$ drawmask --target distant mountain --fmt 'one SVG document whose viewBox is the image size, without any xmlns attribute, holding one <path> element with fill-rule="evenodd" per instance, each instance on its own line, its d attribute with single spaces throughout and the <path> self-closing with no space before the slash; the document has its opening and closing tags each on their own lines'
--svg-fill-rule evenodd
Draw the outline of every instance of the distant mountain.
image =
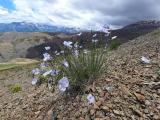
<svg viewBox="0 0 160 120">
<path fill-rule="evenodd" d="M 118 36 L 118 39 L 122 42 L 126 42 L 135 38 L 139 36 L 145 35 L 146 34 L 152 32 L 152 31 L 157 29 L 160 28 L 160 21 L 150 20 L 148 21 L 140 21 L 126 26 L 120 29 L 114 30 L 112 32 L 112 36 Z"/>
<path fill-rule="evenodd" d="M 55 32 L 68 33 L 72 33 L 77 32 L 77 30 L 73 28 L 62 27 L 49 25 L 45 24 L 34 23 L 20 22 L 14 22 L 10 23 L 0 23 L 0 32 Z"/>
<path fill-rule="evenodd" d="M 150 28 L 148 29 L 156 28 L 160 27 L 160 21 L 151 20 L 149 21 L 141 21 L 128 25 L 123 28 L 124 29 L 139 29 L 142 28 L 140 29 L 144 28 L 142 29 Z"/>
<path fill-rule="evenodd" d="M 12 59 L 21 57 L 32 58 L 40 58 L 44 57 L 42 55 L 45 51 L 44 47 L 47 46 L 51 46 L 51 48 L 50 52 L 54 55 L 54 51 L 59 51 L 61 46 L 62 45 L 64 40 L 68 41 L 67 40 L 75 42 L 77 41 L 84 47 L 82 48 L 87 48 L 92 44 L 93 34 L 98 34 L 93 38 L 99 40 L 98 45 L 103 46 L 104 46 L 107 41 L 108 43 L 108 40 L 105 35 L 104 33 L 92 31 L 88 32 L 89 31 L 82 32 L 82 34 L 80 35 L 76 33 L 71 34 L 65 33 L 59 32 L 61 33 L 41 32 L 17 32 L 13 31 L 15 32 L 4 32 L 0 33 L 0 62 L 5 61 L 11 60 Z M 115 40 L 121 43 L 124 43 L 134 39 L 136 40 L 137 37 L 142 36 L 155 30 L 159 28 L 160 28 L 160 22 L 156 21 L 141 21 L 126 26 L 123 28 L 111 31 L 111 33 L 110 37 L 117 36 Z M 30 24 L 28 29 L 31 31 L 30 29 L 33 28 L 36 30 L 38 29 L 33 27 L 37 25 L 35 24 Z M 18 27 L 20 23 L 14 23 L 15 24 L 19 24 L 17 25 Z M 42 28 L 46 29 L 48 29 L 43 26 Z M 22 24 L 28 24 L 26 23 L 21 23 Z M 0 29 L 2 29 L 1 26 Z"/>
</svg>

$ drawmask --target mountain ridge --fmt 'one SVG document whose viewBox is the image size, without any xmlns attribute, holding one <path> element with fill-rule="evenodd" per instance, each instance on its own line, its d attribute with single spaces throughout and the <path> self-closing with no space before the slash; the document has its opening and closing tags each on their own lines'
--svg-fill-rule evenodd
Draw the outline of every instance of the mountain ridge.
<svg viewBox="0 0 160 120">
<path fill-rule="evenodd" d="M 58 26 L 44 24 L 36 23 L 20 22 L 13 22 L 11 23 L 0 23 L 0 32 L 59 32 L 68 33 L 72 33 L 77 32 L 77 30 L 73 28 Z"/>
<path fill-rule="evenodd" d="M 54 54 L 54 51 L 57 51 L 64 40 L 75 41 L 73 42 L 77 41 L 81 44 L 82 44 L 85 49 L 88 44 L 90 44 L 94 34 L 98 35 L 94 38 L 99 40 L 98 44 L 102 44 L 105 42 L 106 38 L 105 34 L 100 32 L 94 32 L 96 31 L 89 32 L 87 31 L 82 33 L 80 36 L 75 33 L 70 34 L 66 33 L 62 33 L 44 32 L 1 32 L 0 35 L 0 62 L 8 61 L 12 59 L 21 57 L 24 58 L 41 58 L 44 51 L 44 47 L 49 45 L 53 48 L 51 50 Z M 111 36 L 118 36 L 115 40 L 121 43 L 125 43 L 136 38 L 140 36 L 142 36 L 155 30 L 159 28 L 160 28 L 160 26 L 159 22 L 150 22 L 152 21 L 146 22 L 142 21 L 140 22 L 131 24 L 127 26 L 127 30 L 126 27 L 125 27 L 121 29 L 114 30 L 111 32 Z"/>
<path fill-rule="evenodd" d="M 143 21 L 145 20 L 141 21 L 140 21 L 127 25 L 120 29 L 114 30 L 112 31 L 112 35 L 114 36 L 118 36 L 118 38 L 122 41 L 120 42 L 124 43 L 130 40 L 135 39 L 135 38 L 140 36 L 143 35 L 144 35 L 153 31 L 159 28 L 160 28 L 160 21 L 153 20 Z"/>
</svg>

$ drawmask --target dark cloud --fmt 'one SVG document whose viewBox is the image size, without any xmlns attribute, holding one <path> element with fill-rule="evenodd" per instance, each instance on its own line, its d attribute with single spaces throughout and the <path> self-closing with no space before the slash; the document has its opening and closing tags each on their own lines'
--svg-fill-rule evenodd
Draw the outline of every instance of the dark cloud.
<svg viewBox="0 0 160 120">
<path fill-rule="evenodd" d="M 137 21 L 144 20 L 160 20 L 160 0 L 13 0 L 14 3 L 16 7 L 15 10 L 9 13 L 7 12 L 4 13 L 4 9 L 0 8 L 1 15 L 3 12 L 3 16 L 1 16 L 0 22 L 8 22 L 21 21 L 21 20 L 25 21 L 38 22 L 45 23 L 49 23 L 57 25 L 67 26 L 80 27 L 88 27 L 88 26 L 97 24 L 99 25 L 108 24 L 114 26 L 123 26 Z"/>
<path fill-rule="evenodd" d="M 105 21 L 109 23 L 107 24 L 118 25 L 124 25 L 141 20 L 151 20 L 155 19 L 156 20 L 160 20 L 160 0 L 84 0 L 75 0 L 72 5 L 72 6 L 74 9 L 87 10 L 91 12 L 97 11 L 97 12 L 101 13 L 101 16 L 96 16 L 101 18 L 103 22 Z"/>
</svg>

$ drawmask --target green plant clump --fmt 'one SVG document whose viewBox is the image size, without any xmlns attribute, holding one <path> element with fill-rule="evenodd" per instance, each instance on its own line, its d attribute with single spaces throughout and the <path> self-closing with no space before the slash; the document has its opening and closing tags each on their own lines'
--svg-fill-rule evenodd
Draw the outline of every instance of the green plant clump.
<svg viewBox="0 0 160 120">
<path fill-rule="evenodd" d="M 70 82 L 70 90 L 75 91 L 81 91 L 85 90 L 85 86 L 89 85 L 88 84 L 93 82 L 93 80 L 101 74 L 103 73 L 105 67 L 104 64 L 105 57 L 104 56 L 104 52 L 99 50 L 90 50 L 92 51 L 88 51 L 88 53 L 80 53 L 78 57 L 71 55 L 66 58 L 67 62 L 68 60 L 69 67 L 62 67 L 61 72 L 62 70 L 62 76 L 67 76 L 69 78 Z"/>
<path fill-rule="evenodd" d="M 113 40 L 109 42 L 109 48 L 108 46 L 109 50 L 116 50 L 121 44 L 121 43 L 115 40 Z"/>
<path fill-rule="evenodd" d="M 16 93 L 22 90 L 22 88 L 20 84 L 13 84 L 15 85 L 11 85 L 9 88 L 12 93 Z"/>
<path fill-rule="evenodd" d="M 36 68 L 32 70 L 33 77 L 32 84 L 34 86 L 42 84 L 45 82 L 50 90 L 53 90 L 57 85 L 59 92 L 65 92 L 70 95 L 76 94 L 74 95 L 76 95 L 80 93 L 84 93 L 87 86 L 93 83 L 96 78 L 100 76 L 104 72 L 106 67 L 105 64 L 105 53 L 107 50 L 106 45 L 107 47 L 107 43 L 105 43 L 105 47 L 103 48 L 99 48 L 98 45 L 102 40 L 98 40 L 97 35 L 98 34 L 94 34 L 92 39 L 90 40 L 91 44 L 90 46 L 86 47 L 82 44 L 77 42 L 71 41 L 63 41 L 62 45 L 59 50 L 54 52 L 54 57 L 53 57 L 48 53 L 51 53 L 51 49 L 50 45 L 45 47 L 45 51 L 43 54 L 43 62 L 41 63 L 39 68 Z M 116 42 L 111 42 L 110 45 L 110 49 L 114 49 L 117 48 L 120 44 Z M 109 37 L 108 32 L 108 28 L 105 28 L 104 32 L 106 33 L 106 37 Z M 81 33 L 77 35 L 81 35 L 83 33 Z"/>
</svg>

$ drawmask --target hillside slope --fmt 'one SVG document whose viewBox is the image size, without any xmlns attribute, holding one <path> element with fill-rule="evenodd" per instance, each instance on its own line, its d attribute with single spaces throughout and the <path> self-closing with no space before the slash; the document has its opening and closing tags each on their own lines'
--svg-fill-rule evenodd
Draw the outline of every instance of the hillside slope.
<svg viewBox="0 0 160 120">
<path fill-rule="evenodd" d="M 33 47 L 42 44 L 46 42 L 49 42 L 60 39 L 55 35 L 50 35 L 46 33 L 34 32 L 20 32 L 22 33 L 16 32 L 4 32 L 6 33 L 1 33 L 0 38 L 0 62 L 7 61 L 13 59 L 13 58 L 26 57 L 27 51 L 30 47 Z"/>
<path fill-rule="evenodd" d="M 159 69 L 160 63 L 160 29 L 144 36 L 139 37 L 134 40 L 124 44 L 120 46 L 117 50 L 110 52 L 106 55 L 106 62 L 107 70 L 104 75 L 97 79 L 93 85 L 88 86 L 89 90 L 85 93 L 90 93 L 95 96 L 96 100 L 95 105 L 88 105 L 86 99 L 83 98 L 85 97 L 77 96 L 75 100 L 74 98 L 70 98 L 66 104 L 65 100 L 58 102 L 58 101 L 54 104 L 53 111 L 59 115 L 60 119 L 65 119 L 69 118 L 73 119 L 88 120 L 95 118 L 98 118 L 95 120 L 117 120 L 121 119 L 126 120 L 133 120 L 137 119 L 148 120 L 152 119 L 153 120 L 160 120 L 160 82 L 159 77 L 160 79 L 159 73 L 160 67 Z M 151 64 L 145 64 L 141 63 L 141 56 L 144 56 L 151 60 Z"/>
<path fill-rule="evenodd" d="M 92 84 L 94 85 L 89 85 L 85 95 L 78 95 L 75 97 L 66 97 L 56 94 L 56 90 L 52 95 L 44 86 L 34 89 L 31 85 L 31 79 L 30 71 L 33 67 L 24 69 L 8 71 L 2 73 L 0 77 L 0 107 L 3 109 L 0 109 L 0 118 L 4 120 L 10 119 L 17 120 L 26 120 L 30 119 L 39 120 L 49 120 L 49 118 L 57 117 L 60 120 L 89 120 L 93 119 L 98 120 L 117 120 L 121 119 L 126 120 L 135 120 L 139 119 L 144 120 L 160 120 L 160 91 L 159 76 L 158 72 L 160 69 L 160 29 L 144 36 L 139 37 L 134 40 L 124 44 L 120 46 L 117 50 L 109 52 L 106 56 L 106 63 L 107 71 L 98 79 Z M 11 84 L 10 80 L 13 83 L 20 83 L 22 86 L 22 91 L 15 94 L 10 93 L 7 87 Z M 86 97 L 88 93 L 94 94 L 96 101 L 94 105 L 89 105 L 87 102 Z M 144 56 L 151 60 L 151 64 L 142 64 L 140 61 L 141 56 Z M 10 76 L 6 75 L 10 73 Z"/>
<path fill-rule="evenodd" d="M 41 55 L 45 45 L 50 45 L 52 48 L 51 52 L 52 51 L 54 54 L 54 51 L 59 50 L 59 46 L 61 45 L 63 40 L 77 41 L 84 47 L 91 46 L 88 44 L 90 44 L 94 34 L 96 34 L 96 37 L 93 39 L 98 39 L 99 40 L 98 44 L 102 46 L 104 46 L 107 40 L 108 40 L 108 36 L 107 38 L 104 33 L 99 32 L 95 32 L 91 31 L 93 32 L 81 32 L 83 33 L 79 36 L 75 34 L 72 35 L 67 38 L 66 36 L 64 40 L 64 38 L 60 37 L 62 41 L 54 41 L 52 42 L 46 43 L 29 48 L 27 53 L 26 56 L 28 58 L 41 58 Z M 117 39 L 114 39 L 119 43 L 124 43 L 134 39 L 140 36 L 142 36 L 155 30 L 159 28 L 160 28 L 160 22 L 156 21 L 140 21 L 126 26 L 125 27 L 120 29 L 114 30 L 111 31 L 111 36 L 109 37 L 117 36 Z M 49 35 L 52 35 L 50 32 Z"/>
<path fill-rule="evenodd" d="M 128 42 L 128 41 L 136 38 L 137 37 L 144 35 L 153 31 L 159 28 L 160 28 L 160 21 L 150 20 L 148 21 L 139 21 L 135 23 L 133 23 L 122 28 L 123 29 L 114 30 L 112 31 L 112 35 L 114 36 L 118 36 L 119 40 L 124 43 L 124 42 Z"/>
</svg>

